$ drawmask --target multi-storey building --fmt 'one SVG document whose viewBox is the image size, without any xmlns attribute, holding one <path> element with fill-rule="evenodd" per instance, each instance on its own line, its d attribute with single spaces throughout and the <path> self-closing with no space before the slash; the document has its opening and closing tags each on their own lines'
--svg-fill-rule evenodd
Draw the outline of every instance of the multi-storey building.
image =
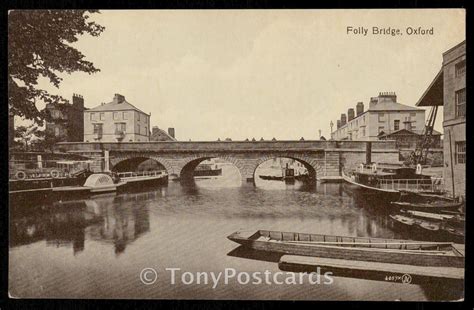
<svg viewBox="0 0 474 310">
<path fill-rule="evenodd" d="M 444 169 L 443 174 L 447 191 L 453 193 L 457 196 L 465 196 L 466 168 L 466 43 L 464 41 L 443 53 L 443 60 L 441 69 L 418 102 L 416 106 L 443 106 L 443 125 L 444 137 L 443 142 L 444 164 Z"/>
<path fill-rule="evenodd" d="M 48 103 L 45 108 L 52 120 L 48 121 L 47 120 L 45 129 L 62 141 L 73 142 L 79 142 L 83 140 L 84 122 L 83 118 L 84 116 L 84 100 L 82 96 L 74 93 L 72 99 L 72 104 L 62 104 L 60 105 L 52 103 Z"/>
<path fill-rule="evenodd" d="M 94 108 L 88 110 L 84 112 L 84 129 L 83 140 L 86 142 L 144 142 L 149 141 L 150 131 L 150 114 L 145 113 L 126 101 L 124 96 L 116 93 L 111 103 L 104 103 Z"/>
<path fill-rule="evenodd" d="M 381 136 L 404 130 L 420 135 L 423 130 L 425 122 L 425 110 L 402 104 L 397 102 L 397 95 L 393 92 L 383 92 L 377 97 L 371 97 L 369 104 L 369 108 L 364 112 L 364 102 L 357 103 L 356 110 L 349 108 L 347 114 L 341 114 L 341 118 L 337 121 L 337 129 L 330 134 L 333 140 L 360 140 L 365 141 L 378 140 Z"/>
</svg>

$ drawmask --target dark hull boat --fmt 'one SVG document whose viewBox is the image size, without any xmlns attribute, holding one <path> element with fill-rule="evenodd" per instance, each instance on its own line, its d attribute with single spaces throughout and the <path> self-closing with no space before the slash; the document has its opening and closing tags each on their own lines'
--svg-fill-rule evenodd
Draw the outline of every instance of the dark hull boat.
<svg viewBox="0 0 474 310">
<path fill-rule="evenodd" d="M 392 206 L 398 208 L 407 210 L 424 211 L 429 212 L 452 211 L 457 211 L 463 204 L 463 202 L 452 202 L 440 200 L 427 203 L 400 202 L 399 201 L 391 202 Z"/>
<path fill-rule="evenodd" d="M 427 266 L 464 267 L 464 255 L 456 249 L 451 242 L 430 242 L 374 238 L 350 237 L 288 232 L 259 230 L 255 232 L 239 231 L 229 235 L 228 239 L 250 248 L 257 250 L 296 255 L 338 259 L 413 265 Z"/>
<path fill-rule="evenodd" d="M 425 194 L 442 193 L 442 187 L 439 179 L 434 179 L 430 176 L 421 174 L 421 166 L 417 170 L 411 167 L 395 166 L 382 166 L 378 169 L 376 163 L 368 167 L 361 165 L 358 169 L 347 174 L 343 170 L 342 173 L 343 180 L 354 186 L 364 193 L 377 195 L 379 200 L 390 201 L 399 201 L 403 193 Z"/>
<path fill-rule="evenodd" d="M 422 212 L 412 211 L 416 214 L 403 212 L 403 215 L 399 214 L 390 216 L 396 226 L 404 231 L 415 232 L 428 239 L 443 240 L 447 240 L 459 243 L 464 243 L 464 227 L 456 226 L 451 224 L 452 218 L 441 218 L 439 214 L 433 214 Z"/>
</svg>

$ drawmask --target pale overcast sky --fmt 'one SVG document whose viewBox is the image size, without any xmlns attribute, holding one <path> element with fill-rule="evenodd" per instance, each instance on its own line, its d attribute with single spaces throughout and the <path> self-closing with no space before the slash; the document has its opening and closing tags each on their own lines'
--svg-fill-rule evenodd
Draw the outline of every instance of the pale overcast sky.
<svg viewBox="0 0 474 310">
<path fill-rule="evenodd" d="M 175 127 L 178 140 L 212 140 L 229 137 L 236 141 L 247 138 L 308 139 L 319 139 L 318 129 L 328 138 L 330 129 L 329 122 L 336 119 L 361 100 L 367 107 L 370 96 L 377 96 L 380 91 L 396 91 L 400 103 L 414 106 L 441 67 L 442 53 L 465 39 L 465 12 L 461 10 L 279 10 L 134 11 L 117 10 L 94 14 L 92 18 L 107 29 L 98 37 L 82 36 L 75 45 L 102 71 L 91 76 L 80 72 L 65 76 L 58 90 L 44 82 L 39 85 L 70 100 L 73 93 L 80 93 L 85 99 L 85 105 L 90 108 L 112 100 L 114 93 L 119 93 L 138 108 L 151 114 L 151 124 L 162 128 Z M 434 28 L 434 35 L 416 36 L 348 35 L 346 31 L 347 26 L 380 27 L 399 27 L 404 33 L 407 26 Z M 442 131 L 440 117 L 436 130 Z"/>
</svg>

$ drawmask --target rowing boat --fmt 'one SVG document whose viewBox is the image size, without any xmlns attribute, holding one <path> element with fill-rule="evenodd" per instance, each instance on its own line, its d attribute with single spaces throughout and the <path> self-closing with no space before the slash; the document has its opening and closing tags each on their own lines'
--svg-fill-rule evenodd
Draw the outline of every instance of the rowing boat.
<svg viewBox="0 0 474 310">
<path fill-rule="evenodd" d="M 393 239 L 371 238 L 339 236 L 277 231 L 259 230 L 255 231 L 237 231 L 228 236 L 228 239 L 250 248 L 257 250 L 295 255 L 311 256 L 318 257 L 353 260 L 428 266 L 441 266 L 464 267 L 464 255 L 457 251 L 452 242 L 431 242 Z"/>
<path fill-rule="evenodd" d="M 392 205 L 401 208 L 409 210 L 424 211 L 434 212 L 447 211 L 456 211 L 462 206 L 463 202 L 452 202 L 440 201 L 436 201 L 429 203 L 423 203 L 403 202 L 397 201 L 395 202 L 391 202 Z"/>
</svg>

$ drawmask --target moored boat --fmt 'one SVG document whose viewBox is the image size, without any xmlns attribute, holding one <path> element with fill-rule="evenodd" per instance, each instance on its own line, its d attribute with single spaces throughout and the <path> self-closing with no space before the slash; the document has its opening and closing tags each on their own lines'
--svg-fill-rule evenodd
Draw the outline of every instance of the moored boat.
<svg viewBox="0 0 474 310">
<path fill-rule="evenodd" d="M 381 166 L 379 167 L 375 164 L 368 166 L 361 164 L 358 169 L 347 174 L 342 170 L 342 177 L 346 182 L 356 186 L 359 189 L 368 194 L 374 194 L 379 195 L 379 198 L 389 201 L 396 201 L 400 199 L 402 192 L 424 193 L 429 194 L 438 193 L 442 192 L 441 180 L 428 175 L 422 175 L 421 166 L 416 169 L 411 167 L 399 166 Z"/>
<path fill-rule="evenodd" d="M 391 205 L 398 208 L 402 208 L 406 210 L 422 211 L 429 212 L 452 211 L 456 211 L 462 206 L 463 202 L 455 202 L 439 201 L 435 201 L 427 203 L 415 203 L 411 202 L 391 201 Z"/>
<path fill-rule="evenodd" d="M 441 266 L 464 267 L 464 255 L 457 250 L 451 242 L 432 242 L 376 238 L 354 237 L 338 236 L 278 231 L 259 230 L 255 232 L 238 231 L 228 236 L 228 239 L 250 248 L 265 251 L 296 255 L 353 260 L 416 265 L 423 266 Z"/>
</svg>

